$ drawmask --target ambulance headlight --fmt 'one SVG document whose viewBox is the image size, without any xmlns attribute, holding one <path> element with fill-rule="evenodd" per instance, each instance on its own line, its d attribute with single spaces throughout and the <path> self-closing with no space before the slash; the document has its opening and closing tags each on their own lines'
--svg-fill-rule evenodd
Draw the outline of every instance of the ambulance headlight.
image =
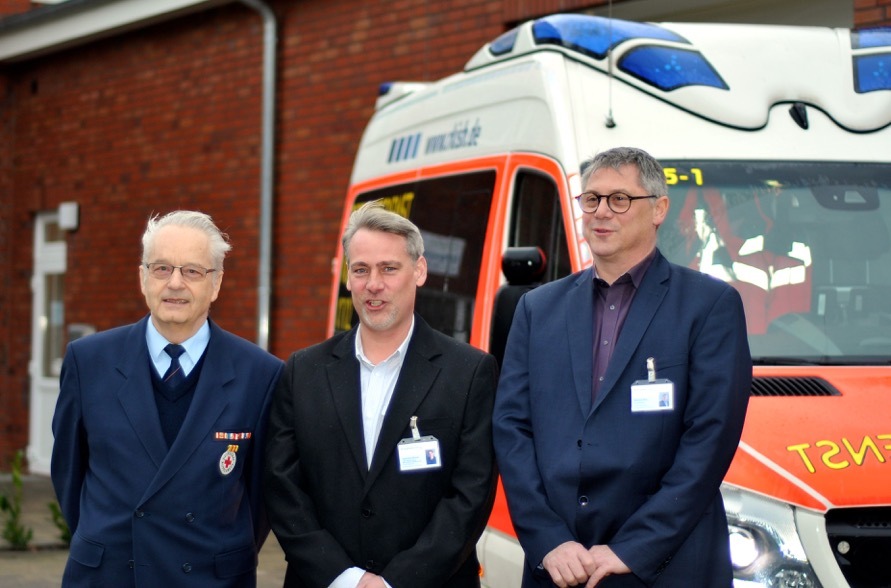
<svg viewBox="0 0 891 588">
<path fill-rule="evenodd" d="M 729 525 L 730 552 L 732 564 L 735 569 L 744 569 L 753 565 L 762 555 L 760 542 L 751 531 L 745 528 L 734 525 Z"/>
<path fill-rule="evenodd" d="M 793 509 L 789 505 L 724 484 L 721 489 L 727 514 L 731 556 L 735 588 L 822 588 L 806 556 L 795 525 Z"/>
</svg>

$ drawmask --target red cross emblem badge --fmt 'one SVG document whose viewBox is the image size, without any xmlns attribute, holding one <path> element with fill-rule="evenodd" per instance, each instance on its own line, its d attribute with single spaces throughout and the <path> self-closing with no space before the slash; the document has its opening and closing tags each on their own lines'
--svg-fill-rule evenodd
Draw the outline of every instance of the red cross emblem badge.
<svg viewBox="0 0 891 588">
<path fill-rule="evenodd" d="M 236 445 L 230 445 L 222 455 L 219 461 L 219 469 L 222 475 L 229 475 L 233 470 L 237 460 L 236 452 L 239 447 Z"/>
</svg>

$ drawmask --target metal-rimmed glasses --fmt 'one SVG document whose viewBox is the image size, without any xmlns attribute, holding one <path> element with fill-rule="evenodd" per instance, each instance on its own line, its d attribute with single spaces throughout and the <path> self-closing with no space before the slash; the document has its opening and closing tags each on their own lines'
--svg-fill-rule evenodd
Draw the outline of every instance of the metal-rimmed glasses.
<svg viewBox="0 0 891 588">
<path fill-rule="evenodd" d="M 630 208 L 633 201 L 641 199 L 659 198 L 655 195 L 633 196 L 618 192 L 607 195 L 600 195 L 593 192 L 585 192 L 575 197 L 581 209 L 586 213 L 593 213 L 597 210 L 602 199 L 606 199 L 608 207 L 613 213 L 620 214 L 627 212 Z"/>
<path fill-rule="evenodd" d="M 183 279 L 189 282 L 199 282 L 205 279 L 208 273 L 216 271 L 215 269 L 210 269 L 197 265 L 188 264 L 190 265 L 177 266 L 161 262 L 144 263 L 144 265 L 151 276 L 156 279 L 161 280 L 169 280 L 176 269 L 179 269 Z"/>
</svg>

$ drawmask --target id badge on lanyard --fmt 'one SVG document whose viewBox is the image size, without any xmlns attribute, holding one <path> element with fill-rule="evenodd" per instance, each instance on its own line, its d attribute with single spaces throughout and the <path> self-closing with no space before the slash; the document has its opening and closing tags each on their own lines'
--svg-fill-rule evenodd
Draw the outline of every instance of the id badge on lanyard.
<svg viewBox="0 0 891 588">
<path fill-rule="evenodd" d="M 407 472 L 437 469 L 442 468 L 439 440 L 433 436 L 421 436 L 417 423 L 418 417 L 412 416 L 410 422 L 412 437 L 400 440 L 397 446 L 400 472 Z"/>
<path fill-rule="evenodd" d="M 657 379 L 655 371 L 655 361 L 652 357 L 647 359 L 648 379 L 635 381 L 631 387 L 631 412 L 644 412 L 674 411 L 674 383 L 667 379 Z"/>
</svg>

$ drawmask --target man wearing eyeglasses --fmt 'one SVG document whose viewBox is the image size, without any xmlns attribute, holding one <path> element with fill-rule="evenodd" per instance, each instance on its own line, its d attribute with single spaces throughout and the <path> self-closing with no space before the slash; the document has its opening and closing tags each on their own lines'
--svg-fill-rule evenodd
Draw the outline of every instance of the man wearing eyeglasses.
<svg viewBox="0 0 891 588">
<path fill-rule="evenodd" d="M 730 588 L 732 581 L 727 524 L 719 488 L 740 440 L 751 383 L 751 363 L 741 298 L 730 285 L 667 261 L 657 249 L 657 232 L 669 209 L 668 189 L 660 163 L 641 149 L 617 148 L 600 153 L 586 163 L 581 179 L 584 192 L 578 198 L 584 235 L 592 254 L 594 267 L 528 292 L 518 304 L 506 348 L 493 416 L 495 449 L 512 519 L 526 557 L 523 588 L 560 586 Z"/>
<path fill-rule="evenodd" d="M 271 395 L 284 363 L 249 342 L 227 332 L 209 319 L 209 309 L 221 290 L 224 258 L 231 245 L 206 213 L 177 211 L 149 219 L 143 238 L 143 258 L 139 270 L 141 287 L 150 314 L 137 323 L 78 339 L 68 346 L 61 372 L 60 392 L 52 425 L 55 438 L 51 466 L 53 485 L 73 537 L 61 586 L 158 587 L 255 587 L 257 554 L 269 532 L 261 495 L 262 450 Z"/>
</svg>

